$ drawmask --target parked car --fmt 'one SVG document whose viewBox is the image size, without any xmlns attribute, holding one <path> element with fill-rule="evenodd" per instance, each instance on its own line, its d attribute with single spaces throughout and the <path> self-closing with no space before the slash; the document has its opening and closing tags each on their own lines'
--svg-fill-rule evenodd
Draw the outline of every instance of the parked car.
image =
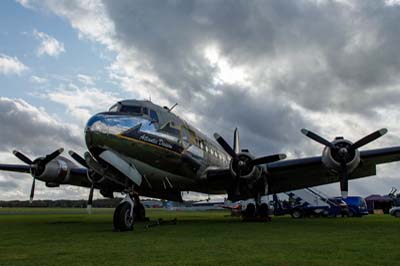
<svg viewBox="0 0 400 266">
<path fill-rule="evenodd" d="M 398 207 L 394 207 L 389 210 L 389 214 L 394 216 L 395 217 L 400 218 L 400 206 L 396 206 Z"/>
</svg>

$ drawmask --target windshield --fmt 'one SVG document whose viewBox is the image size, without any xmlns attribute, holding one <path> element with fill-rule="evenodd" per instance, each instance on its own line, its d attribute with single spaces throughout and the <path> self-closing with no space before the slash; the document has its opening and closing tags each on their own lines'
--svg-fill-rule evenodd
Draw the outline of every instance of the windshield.
<svg viewBox="0 0 400 266">
<path fill-rule="evenodd" d="M 357 206 L 362 206 L 366 205 L 365 200 L 361 197 L 346 197 L 348 198 L 344 199 L 348 205 Z"/>
<path fill-rule="evenodd" d="M 119 111 L 125 113 L 137 114 L 141 114 L 142 112 L 142 107 L 140 106 L 127 106 L 123 105 L 123 107 L 122 105 Z"/>
</svg>

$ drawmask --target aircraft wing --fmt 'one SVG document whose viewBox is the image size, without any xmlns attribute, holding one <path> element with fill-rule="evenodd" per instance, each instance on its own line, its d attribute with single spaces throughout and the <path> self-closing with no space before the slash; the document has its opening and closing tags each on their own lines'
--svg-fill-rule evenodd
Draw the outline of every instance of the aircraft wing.
<svg viewBox="0 0 400 266">
<path fill-rule="evenodd" d="M 7 164 L 0 164 L 0 170 L 16 172 L 25 173 L 30 173 L 30 166 L 26 165 Z"/>
<path fill-rule="evenodd" d="M 282 192 L 321 185 L 337 182 L 339 181 L 339 177 L 331 172 L 322 162 L 322 156 L 317 156 L 315 157 L 311 157 L 291 160 L 281 161 L 268 164 L 269 195 L 270 194 Z M 361 161 L 358 167 L 349 175 L 349 179 L 353 179 L 375 175 L 376 173 L 376 165 L 386 163 L 397 161 L 400 161 L 400 147 L 391 147 L 388 148 L 360 151 L 360 157 Z"/>
</svg>

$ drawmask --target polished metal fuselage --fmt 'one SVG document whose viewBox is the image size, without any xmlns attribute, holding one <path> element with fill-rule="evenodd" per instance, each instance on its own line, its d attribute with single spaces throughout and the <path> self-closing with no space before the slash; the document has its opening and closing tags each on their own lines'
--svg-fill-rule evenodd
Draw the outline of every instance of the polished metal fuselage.
<svg viewBox="0 0 400 266">
<path fill-rule="evenodd" d="M 100 161 L 99 155 L 105 150 L 109 150 L 115 153 L 124 160 L 136 167 L 143 177 L 143 181 L 139 189 L 143 195 L 165 198 L 167 194 L 175 193 L 183 191 L 194 191 L 206 193 L 225 193 L 225 187 L 208 184 L 205 174 L 208 169 L 229 168 L 230 157 L 214 142 L 169 111 L 165 109 L 146 101 L 133 101 L 134 106 L 143 106 L 157 113 L 158 117 L 157 121 L 145 114 L 133 114 L 121 112 L 105 112 L 97 114 L 88 121 L 85 131 L 85 138 L 88 149 L 95 158 Z"/>
</svg>

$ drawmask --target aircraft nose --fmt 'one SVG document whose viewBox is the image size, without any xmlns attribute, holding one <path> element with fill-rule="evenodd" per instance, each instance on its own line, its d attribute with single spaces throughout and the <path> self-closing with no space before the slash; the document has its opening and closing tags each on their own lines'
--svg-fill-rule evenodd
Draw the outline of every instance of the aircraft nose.
<svg viewBox="0 0 400 266">
<path fill-rule="evenodd" d="M 101 114 L 96 114 L 89 119 L 86 125 L 85 131 L 88 132 L 94 132 L 107 133 L 108 128 L 105 115 Z"/>
<path fill-rule="evenodd" d="M 85 141 L 88 148 L 92 147 L 95 143 L 95 136 L 93 136 L 97 133 L 101 133 L 106 134 L 108 133 L 108 127 L 106 121 L 106 117 L 102 114 L 97 114 L 93 116 L 88 120 L 88 121 L 85 128 Z"/>
<path fill-rule="evenodd" d="M 156 130 L 155 125 L 146 117 L 137 116 L 133 116 L 128 114 L 121 114 L 99 113 L 90 118 L 87 123 L 85 130 L 85 138 L 87 145 L 91 147 L 94 146 L 99 145 L 108 138 L 116 135 L 125 134 L 134 134 L 136 138 L 136 134 L 140 131 L 147 132 L 155 132 Z"/>
</svg>

